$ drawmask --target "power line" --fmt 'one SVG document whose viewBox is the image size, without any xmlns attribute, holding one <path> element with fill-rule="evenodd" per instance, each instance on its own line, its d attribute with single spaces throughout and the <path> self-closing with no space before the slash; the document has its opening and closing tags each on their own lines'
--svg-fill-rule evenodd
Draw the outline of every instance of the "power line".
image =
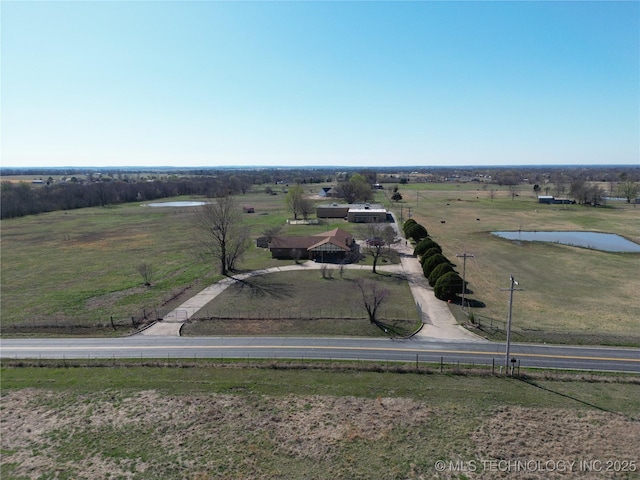
<svg viewBox="0 0 640 480">
<path fill-rule="evenodd" d="M 510 340 L 512 317 L 513 295 L 513 291 L 523 291 L 524 289 L 514 287 L 518 284 L 511 273 L 510 278 L 511 285 L 509 289 L 501 289 L 501 291 L 510 291 L 509 308 L 507 327 L 506 349 L 505 358 L 505 371 L 508 372 L 510 356 Z"/>
<path fill-rule="evenodd" d="M 463 254 L 456 254 L 456 257 L 462 257 L 463 259 L 463 273 L 462 280 L 463 278 L 462 293 L 462 308 L 464 312 L 466 304 L 465 301 L 466 279 L 466 259 L 469 258 L 474 258 L 474 254 L 468 254 L 464 251 Z"/>
</svg>

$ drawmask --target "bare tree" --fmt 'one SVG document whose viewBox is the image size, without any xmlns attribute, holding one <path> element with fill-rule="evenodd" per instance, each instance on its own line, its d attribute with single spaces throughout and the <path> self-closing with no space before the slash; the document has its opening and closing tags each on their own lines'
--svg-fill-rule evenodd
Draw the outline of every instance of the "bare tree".
<svg viewBox="0 0 640 480">
<path fill-rule="evenodd" d="M 634 182 L 630 181 L 627 181 L 618 185 L 618 191 L 620 196 L 626 199 L 627 203 L 631 203 L 631 200 L 635 199 L 640 191 L 640 186 Z"/>
<path fill-rule="evenodd" d="M 287 194 L 286 199 L 287 205 L 294 215 L 294 220 L 298 220 L 298 215 L 302 215 L 305 220 L 313 212 L 314 206 L 312 202 L 307 198 L 304 197 L 304 191 L 300 185 L 295 185 L 290 188 Z"/>
<path fill-rule="evenodd" d="M 380 321 L 378 321 L 377 317 L 380 307 L 387 298 L 389 294 L 388 290 L 380 287 L 379 282 L 372 282 L 360 279 L 355 282 L 361 293 L 363 305 L 371 323 L 381 328 L 383 328 Z"/>
<path fill-rule="evenodd" d="M 395 229 L 391 225 L 387 225 L 382 228 L 381 237 L 385 242 L 387 246 L 387 250 L 390 250 L 392 244 L 396 243 L 396 239 L 397 235 Z"/>
<path fill-rule="evenodd" d="M 395 250 L 391 250 L 390 246 L 389 233 L 388 228 L 392 230 L 392 227 L 374 223 L 367 223 L 359 226 L 358 231 L 358 235 L 364 239 L 365 245 L 364 252 L 373 257 L 373 273 L 377 273 L 376 268 L 379 261 L 383 258 L 393 259 L 396 254 Z M 392 241 L 394 236 L 390 236 Z"/>
<path fill-rule="evenodd" d="M 204 253 L 213 257 L 219 262 L 220 273 L 226 275 L 235 268 L 235 263 L 249 247 L 249 233 L 248 228 L 241 225 L 241 215 L 239 206 L 233 197 L 228 195 L 219 198 L 202 206 L 195 216 L 195 224 L 199 232 L 198 240 Z"/>
<path fill-rule="evenodd" d="M 333 269 L 328 266 L 327 264 L 323 264 L 321 268 L 321 274 L 323 279 L 332 279 L 333 277 Z"/>
<path fill-rule="evenodd" d="M 279 235 L 281 233 L 282 229 L 282 225 L 276 225 L 278 226 L 269 227 L 265 229 L 262 233 L 263 237 L 269 242 L 275 237 Z"/>
<path fill-rule="evenodd" d="M 302 215 L 305 220 L 315 211 L 315 206 L 313 202 L 309 199 L 307 198 L 303 198 L 300 206 L 300 210 Z"/>
</svg>

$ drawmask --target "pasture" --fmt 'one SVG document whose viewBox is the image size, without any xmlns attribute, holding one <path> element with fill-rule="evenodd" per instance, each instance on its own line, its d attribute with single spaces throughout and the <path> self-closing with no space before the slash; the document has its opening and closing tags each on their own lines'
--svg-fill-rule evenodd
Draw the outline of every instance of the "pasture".
<svg viewBox="0 0 640 480">
<path fill-rule="evenodd" d="M 490 326 L 504 328 L 508 310 L 509 275 L 513 273 L 523 291 L 515 292 L 513 310 L 514 341 L 640 345 L 639 255 L 603 252 L 553 244 L 517 243 L 492 236 L 492 230 L 584 230 L 616 233 L 640 244 L 640 208 L 620 202 L 597 208 L 572 205 L 539 205 L 530 185 L 523 185 L 514 199 L 505 187 L 493 193 L 478 184 L 421 184 L 400 185 L 403 201 L 395 205 L 386 200 L 385 192 L 377 192 L 377 199 L 405 220 L 409 213 L 429 231 L 461 274 L 462 266 L 456 254 L 469 253 L 475 256 L 467 260 L 466 275 L 471 292 L 467 297 L 486 306 L 471 309 L 474 320 L 484 326 L 480 333 L 493 338 L 502 338 Z M 210 259 L 203 258 L 193 240 L 192 208 L 152 208 L 128 203 L 112 207 L 62 211 L 2 221 L 2 335 L 41 334 L 123 335 L 138 325 L 161 317 L 203 287 L 220 279 Z M 338 226 L 355 231 L 355 226 L 339 220 L 310 226 L 286 226 L 285 186 L 273 186 L 275 195 L 265 193 L 264 186 L 238 198 L 240 205 L 254 206 L 256 213 L 242 214 L 255 239 L 267 228 L 282 225 L 284 234 L 313 234 Z M 271 259 L 269 252 L 253 245 L 238 266 L 244 271 L 291 263 Z M 143 262 L 152 265 L 155 273 L 151 287 L 145 287 L 136 267 Z M 389 308 L 410 309 L 407 298 L 396 296 Z M 463 323 L 469 319 L 453 304 L 453 312 Z M 320 186 L 304 186 L 307 195 L 315 195 Z M 312 306 L 323 296 L 311 295 L 305 300 Z M 264 307 L 253 301 L 254 314 Z M 349 309 L 352 305 L 337 305 L 336 309 Z"/>
<path fill-rule="evenodd" d="M 2 335 L 38 334 L 71 335 L 120 335 L 128 333 L 141 324 L 160 318 L 199 290 L 221 278 L 211 258 L 205 258 L 194 239 L 193 208 L 147 207 L 135 203 L 48 213 L 1 221 L 2 241 Z M 281 225 L 286 234 L 314 234 L 340 226 L 352 228 L 340 222 L 325 222 L 320 225 L 286 225 L 287 214 L 282 187 L 277 187 L 277 195 L 266 194 L 263 189 L 237 198 L 240 204 L 255 206 L 256 213 L 244 214 L 243 221 L 250 225 L 253 241 L 267 228 Z M 268 250 L 258 248 L 253 244 L 238 267 L 243 271 L 293 263 L 273 260 Z M 152 286 L 146 288 L 137 268 L 143 262 L 152 266 L 154 271 Z M 173 200 L 188 200 L 181 197 Z M 397 309 L 408 307 L 404 304 Z"/>
<path fill-rule="evenodd" d="M 640 244 L 640 207 L 619 202 L 596 208 L 574 205 L 539 205 L 530 185 L 521 185 L 514 199 L 506 188 L 496 191 L 494 198 L 479 184 L 413 185 L 401 190 L 407 202 L 403 207 L 405 219 L 408 205 L 412 207 L 413 217 L 425 226 L 434 240 L 442 246 L 444 254 L 457 265 L 457 270 L 462 273 L 462 262 L 455 256 L 464 252 L 475 255 L 466 262 L 466 278 L 472 291 L 468 298 L 483 302 L 487 307 L 470 310 L 483 323 L 503 324 L 507 320 L 509 292 L 509 275 L 513 274 L 523 291 L 514 292 L 513 321 L 515 340 L 560 341 L 564 343 L 640 343 L 640 297 L 636 294 L 640 289 L 640 254 L 610 253 L 576 247 L 535 242 L 513 242 L 495 237 L 491 232 L 499 230 L 579 230 L 615 233 Z"/>
</svg>

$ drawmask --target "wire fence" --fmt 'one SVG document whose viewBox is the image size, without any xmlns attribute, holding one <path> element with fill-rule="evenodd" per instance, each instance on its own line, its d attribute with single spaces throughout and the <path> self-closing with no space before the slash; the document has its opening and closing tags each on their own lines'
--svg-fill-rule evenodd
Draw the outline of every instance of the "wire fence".
<svg viewBox="0 0 640 480">
<path fill-rule="evenodd" d="M 529 342 L 586 345 L 636 346 L 640 345 L 640 331 L 621 334 L 570 330 L 562 329 L 551 326 L 546 326 L 542 329 L 524 328 L 511 324 L 511 340 L 517 342 Z M 461 313 L 462 309 L 458 309 L 456 316 L 459 320 L 465 317 L 472 328 L 494 340 L 501 340 L 507 335 L 507 321 L 486 316 L 473 312 L 466 317 L 466 313 Z"/>
<path fill-rule="evenodd" d="M 53 334 L 88 335 L 94 333 L 101 333 L 112 331 L 120 334 L 126 332 L 135 331 L 160 320 L 172 310 L 168 307 L 160 307 L 158 308 L 145 308 L 128 317 L 103 316 L 90 318 L 61 316 L 63 315 L 37 316 L 28 317 L 20 322 L 2 325 L 2 332 L 12 334 L 34 333 Z"/>
<path fill-rule="evenodd" d="M 190 358 L 170 355 L 155 358 L 133 357 L 100 356 L 49 358 L 5 358 L 1 360 L 3 367 L 42 367 L 46 368 L 69 367 L 113 367 L 208 368 L 212 367 L 236 369 L 247 368 L 277 370 L 314 370 L 376 372 L 459 375 L 505 375 L 515 377 L 521 377 L 521 367 L 519 362 L 505 370 L 495 358 L 491 363 L 478 363 L 455 360 L 443 356 L 436 360 L 428 360 L 418 354 L 413 361 L 357 359 L 347 360 L 343 359 L 317 358 L 309 356 L 262 357 L 258 356 L 236 357 L 199 357 L 195 354 Z"/>
<path fill-rule="evenodd" d="M 366 311 L 362 308 L 294 308 L 272 309 L 235 309 L 206 308 L 200 310 L 194 318 L 226 319 L 224 320 L 241 319 L 278 320 L 313 320 L 317 319 L 352 320 L 369 319 Z M 376 318 L 382 321 L 410 320 L 415 321 L 420 319 L 415 309 L 394 309 L 383 309 L 376 313 Z"/>
</svg>

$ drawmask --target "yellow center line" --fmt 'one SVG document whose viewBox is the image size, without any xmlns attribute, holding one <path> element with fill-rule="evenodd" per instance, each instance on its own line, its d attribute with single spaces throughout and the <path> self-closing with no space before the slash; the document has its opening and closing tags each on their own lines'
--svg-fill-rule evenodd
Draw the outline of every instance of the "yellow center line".
<svg viewBox="0 0 640 480">
<path fill-rule="evenodd" d="M 430 353 L 472 355 L 495 356 L 504 356 L 503 352 L 452 350 L 439 349 L 433 350 L 418 349 L 412 348 L 402 349 L 387 347 L 360 347 L 352 346 L 348 347 L 322 346 L 234 346 L 227 345 L 210 346 L 187 345 L 183 346 L 169 345 L 158 345 L 156 346 L 99 346 L 83 347 L 79 346 L 59 347 L 41 347 L 37 348 L 25 347 L 4 347 L 3 352 L 30 350 L 46 351 L 57 350 L 64 351 L 87 350 L 142 350 L 165 349 L 169 350 L 186 349 L 218 349 L 225 350 L 240 349 L 257 350 L 278 349 L 285 350 L 302 349 L 325 350 L 372 351 L 407 353 Z M 640 358 L 616 357 L 601 357 L 574 355 L 562 355 L 531 353 L 516 353 L 512 352 L 514 357 L 525 357 L 582 360 L 601 361 L 617 361 L 640 362 Z"/>
</svg>

